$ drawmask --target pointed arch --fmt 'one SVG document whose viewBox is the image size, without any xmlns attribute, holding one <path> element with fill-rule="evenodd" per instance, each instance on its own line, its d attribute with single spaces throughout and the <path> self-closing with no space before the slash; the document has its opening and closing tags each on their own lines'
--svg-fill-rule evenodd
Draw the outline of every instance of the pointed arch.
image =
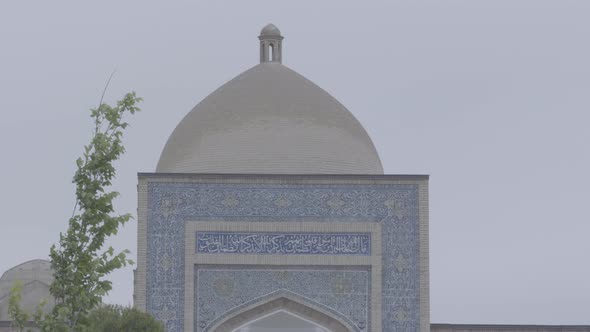
<svg viewBox="0 0 590 332">
<path fill-rule="evenodd" d="M 266 296 L 254 302 L 247 306 L 228 311 L 224 316 L 211 325 L 209 331 L 218 332 L 231 332 L 240 327 L 246 324 L 278 311 L 285 311 L 294 315 L 298 316 L 334 332 L 356 332 L 360 330 L 349 319 L 338 313 L 325 308 L 320 304 L 301 297 L 294 293 L 287 291 L 277 291 Z"/>
</svg>

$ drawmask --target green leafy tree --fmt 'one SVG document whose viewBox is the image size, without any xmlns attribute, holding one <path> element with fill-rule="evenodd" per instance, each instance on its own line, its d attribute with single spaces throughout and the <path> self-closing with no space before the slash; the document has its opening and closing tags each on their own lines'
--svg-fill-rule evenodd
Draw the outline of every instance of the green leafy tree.
<svg viewBox="0 0 590 332">
<path fill-rule="evenodd" d="M 9 303 L 8 312 L 12 320 L 12 326 L 20 332 L 24 331 L 25 325 L 29 320 L 29 314 L 24 310 L 20 308 L 20 304 L 22 297 L 22 282 L 17 280 L 11 289 L 9 296 Z"/>
<path fill-rule="evenodd" d="M 133 262 L 127 258 L 128 249 L 115 254 L 113 247 L 102 249 L 107 237 L 117 234 L 118 228 L 131 219 L 131 214 L 114 215 L 113 200 L 118 196 L 117 192 L 107 190 L 116 174 L 114 163 L 124 152 L 122 141 L 123 131 L 129 124 L 123 120 L 126 114 L 133 114 L 140 109 L 136 106 L 141 100 L 133 93 L 129 93 L 113 107 L 101 102 L 98 108 L 91 110 L 91 116 L 94 121 L 94 132 L 90 143 L 84 147 L 84 155 L 76 160 L 77 170 L 73 179 L 76 189 L 75 207 L 66 233 L 61 233 L 58 245 L 51 247 L 50 258 L 54 274 L 54 280 L 49 290 L 57 303 L 48 319 L 50 329 L 55 329 L 80 331 L 87 327 L 86 317 L 91 310 L 99 305 L 102 299 L 112 288 L 111 282 L 105 279 L 106 274 Z"/>
<path fill-rule="evenodd" d="M 126 307 L 115 305 L 104 305 L 106 306 L 101 306 L 90 312 L 88 319 L 88 323 L 89 327 L 88 332 L 107 332 L 118 331 L 151 332 L 165 332 L 164 325 L 150 315 L 133 308 Z"/>
<path fill-rule="evenodd" d="M 73 180 L 76 188 L 74 210 L 67 231 L 60 234 L 59 243 L 50 248 L 50 260 L 54 275 L 54 280 L 50 287 L 50 294 L 55 298 L 55 306 L 51 312 L 44 314 L 39 306 L 34 319 L 42 331 L 89 331 L 89 312 L 98 307 L 102 299 L 112 288 L 112 283 L 104 278 L 113 271 L 134 262 L 127 258 L 128 250 L 116 253 L 112 247 L 104 248 L 105 239 L 116 234 L 118 229 L 132 218 L 130 214 L 118 215 L 114 213 L 113 201 L 118 196 L 117 192 L 108 190 L 116 174 L 114 163 L 125 152 L 122 143 L 123 131 L 128 125 L 124 117 L 139 111 L 137 104 L 142 100 L 134 92 L 126 94 L 113 108 L 101 101 L 98 108 L 90 110 L 94 124 L 93 135 L 89 144 L 84 147 L 84 153 L 76 162 L 77 168 Z M 17 318 L 20 311 L 15 309 L 13 319 Z M 18 308 L 18 301 L 14 301 L 13 308 Z"/>
</svg>

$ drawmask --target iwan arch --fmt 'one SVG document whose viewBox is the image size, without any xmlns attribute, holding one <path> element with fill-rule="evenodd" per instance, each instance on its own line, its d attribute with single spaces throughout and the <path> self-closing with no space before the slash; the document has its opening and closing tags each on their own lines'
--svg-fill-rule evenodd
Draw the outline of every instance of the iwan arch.
<svg viewBox="0 0 590 332">
<path fill-rule="evenodd" d="M 269 331 L 287 330 L 323 332 L 329 331 L 340 332 L 349 332 L 355 330 L 353 321 L 352 323 L 345 317 L 336 313 L 328 313 L 324 312 L 311 303 L 305 303 L 305 300 L 299 299 L 295 296 L 279 291 L 277 293 L 261 298 L 259 302 L 236 312 L 226 315 L 226 318 L 212 327 L 214 331 L 240 332 Z"/>
<path fill-rule="evenodd" d="M 162 153 L 156 173 L 139 173 L 139 215 L 138 262 L 135 281 L 135 304 L 165 322 L 168 331 L 259 331 L 355 331 L 429 331 L 428 230 L 428 177 L 424 175 L 385 175 L 375 147 L 364 128 L 346 108 L 318 86 L 282 64 L 283 37 L 275 26 L 267 25 L 260 34 L 260 63 L 217 89 L 189 112 L 172 133 Z"/>
</svg>

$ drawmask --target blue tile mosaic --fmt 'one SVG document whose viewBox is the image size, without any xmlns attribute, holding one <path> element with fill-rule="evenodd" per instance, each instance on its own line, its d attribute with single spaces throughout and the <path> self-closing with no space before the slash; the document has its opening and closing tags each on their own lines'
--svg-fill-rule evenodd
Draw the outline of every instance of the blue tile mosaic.
<svg viewBox="0 0 590 332">
<path fill-rule="evenodd" d="M 184 241 L 185 223 L 193 221 L 263 221 L 285 222 L 306 220 L 320 222 L 379 222 L 382 226 L 383 269 L 382 274 L 382 320 L 383 332 L 398 331 L 417 332 L 419 328 L 420 285 L 419 280 L 419 241 L 418 186 L 409 184 L 367 185 L 330 185 L 308 184 L 297 185 L 239 184 L 209 184 L 148 182 L 147 254 L 147 310 L 165 323 L 168 331 L 175 332 L 183 331 L 184 275 Z M 242 298 L 245 303 L 252 299 Z"/>
</svg>

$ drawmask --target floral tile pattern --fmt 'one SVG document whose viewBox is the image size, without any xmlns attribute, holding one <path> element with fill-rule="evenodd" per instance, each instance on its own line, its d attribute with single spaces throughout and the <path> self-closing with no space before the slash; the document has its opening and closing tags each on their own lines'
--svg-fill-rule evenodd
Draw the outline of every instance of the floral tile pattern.
<svg viewBox="0 0 590 332">
<path fill-rule="evenodd" d="M 199 332 L 210 331 L 210 327 L 220 319 L 227 312 L 259 301 L 278 292 L 288 292 L 299 296 L 319 306 L 324 310 L 335 312 L 344 317 L 358 332 L 371 330 L 368 324 L 370 296 L 370 272 L 368 268 L 358 269 L 352 269 L 316 266 L 312 268 L 303 266 L 296 267 L 290 266 L 195 266 L 195 330 Z"/>
</svg>

